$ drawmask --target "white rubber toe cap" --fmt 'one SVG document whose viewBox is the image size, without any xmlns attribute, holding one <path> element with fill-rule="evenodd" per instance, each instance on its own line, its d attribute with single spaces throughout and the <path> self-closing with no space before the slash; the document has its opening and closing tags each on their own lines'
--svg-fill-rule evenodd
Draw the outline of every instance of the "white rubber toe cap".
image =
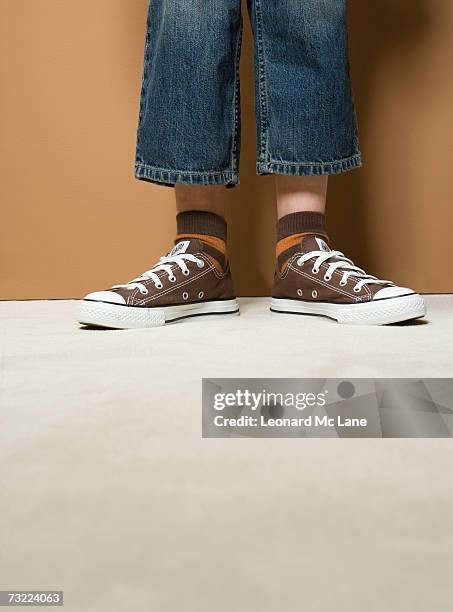
<svg viewBox="0 0 453 612">
<path fill-rule="evenodd" d="M 120 304 L 124 305 L 126 302 L 120 294 L 113 291 L 100 291 L 98 292 L 94 292 L 87 295 L 87 296 L 83 299 L 93 301 L 106 302 L 116 304 Z"/>
<path fill-rule="evenodd" d="M 390 298 L 400 297 L 406 295 L 414 295 L 415 293 L 414 291 L 408 288 L 401 287 L 395 286 L 388 286 L 390 287 L 385 287 L 381 289 L 374 295 L 373 300 L 385 299 Z"/>
</svg>

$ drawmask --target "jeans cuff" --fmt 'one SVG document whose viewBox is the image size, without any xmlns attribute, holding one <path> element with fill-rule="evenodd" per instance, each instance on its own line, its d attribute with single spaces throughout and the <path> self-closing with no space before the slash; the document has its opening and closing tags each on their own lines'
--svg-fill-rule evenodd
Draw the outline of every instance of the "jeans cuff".
<svg viewBox="0 0 453 612">
<path fill-rule="evenodd" d="M 176 170 L 158 168 L 145 164 L 137 162 L 135 166 L 135 177 L 140 180 L 146 181 L 172 187 L 176 184 L 201 185 L 225 185 L 229 188 L 239 184 L 239 176 L 237 172 L 228 170 L 223 171 L 203 172 Z"/>
<path fill-rule="evenodd" d="M 323 175 L 329 175 L 343 173 L 362 166 L 361 155 L 362 154 L 358 153 L 350 157 L 330 162 L 298 163 L 279 162 L 275 161 L 263 162 L 256 163 L 256 170 L 258 175 L 273 174 L 278 174 L 298 176 Z"/>
</svg>

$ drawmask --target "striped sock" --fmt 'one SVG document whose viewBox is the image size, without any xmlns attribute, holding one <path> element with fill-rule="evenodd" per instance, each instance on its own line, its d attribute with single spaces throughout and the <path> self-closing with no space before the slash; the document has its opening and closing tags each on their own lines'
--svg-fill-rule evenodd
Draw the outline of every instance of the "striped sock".
<svg viewBox="0 0 453 612">
<path fill-rule="evenodd" d="M 283 216 L 279 220 L 277 226 L 277 233 L 276 256 L 279 263 L 280 271 L 284 270 L 291 256 L 293 247 L 299 244 L 306 235 L 318 235 L 328 242 L 325 215 L 321 213 L 306 211 L 302 211 Z M 288 257 L 284 256 L 288 250 Z"/>
<path fill-rule="evenodd" d="M 223 272 L 225 268 L 227 259 L 227 250 L 226 246 L 227 234 L 227 223 L 223 218 L 216 214 L 204 211 L 186 211 L 177 215 L 177 234 L 175 240 L 175 244 L 182 240 L 197 239 L 201 241 L 207 246 L 206 253 L 219 272 Z"/>
</svg>

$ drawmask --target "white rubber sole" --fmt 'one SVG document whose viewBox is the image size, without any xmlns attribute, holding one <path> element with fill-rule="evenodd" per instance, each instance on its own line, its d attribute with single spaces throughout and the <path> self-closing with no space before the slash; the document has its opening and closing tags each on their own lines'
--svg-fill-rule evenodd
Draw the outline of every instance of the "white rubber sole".
<svg viewBox="0 0 453 612">
<path fill-rule="evenodd" d="M 426 315 L 426 307 L 424 298 L 417 294 L 411 294 L 403 296 L 355 304 L 340 304 L 306 301 L 294 299 L 271 298 L 270 308 L 272 312 L 324 316 L 335 320 L 339 323 L 359 325 L 385 325 L 419 318 Z"/>
<path fill-rule="evenodd" d="M 212 315 L 239 314 L 239 304 L 234 300 L 211 301 L 158 308 L 135 307 L 104 302 L 85 300 L 80 301 L 77 306 L 77 320 L 82 324 L 118 329 L 141 329 L 162 326 L 170 322 L 195 316 Z"/>
</svg>

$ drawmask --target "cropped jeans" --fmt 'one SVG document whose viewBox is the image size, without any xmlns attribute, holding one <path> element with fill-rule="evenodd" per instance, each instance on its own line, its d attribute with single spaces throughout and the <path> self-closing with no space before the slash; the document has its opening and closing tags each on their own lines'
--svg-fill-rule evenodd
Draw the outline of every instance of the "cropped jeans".
<svg viewBox="0 0 453 612">
<path fill-rule="evenodd" d="M 240 0 L 150 0 L 148 16 L 135 171 L 137 178 L 171 186 L 176 184 L 209 185 L 222 184 L 232 187 L 239 183 L 240 131 L 240 93 L 239 68 L 243 23 Z M 254 41 L 255 107 L 257 142 L 257 174 L 312 175 L 328 175 L 351 170 L 361 164 L 355 111 L 349 75 L 348 49 L 347 0 L 247 0 Z"/>
</svg>

